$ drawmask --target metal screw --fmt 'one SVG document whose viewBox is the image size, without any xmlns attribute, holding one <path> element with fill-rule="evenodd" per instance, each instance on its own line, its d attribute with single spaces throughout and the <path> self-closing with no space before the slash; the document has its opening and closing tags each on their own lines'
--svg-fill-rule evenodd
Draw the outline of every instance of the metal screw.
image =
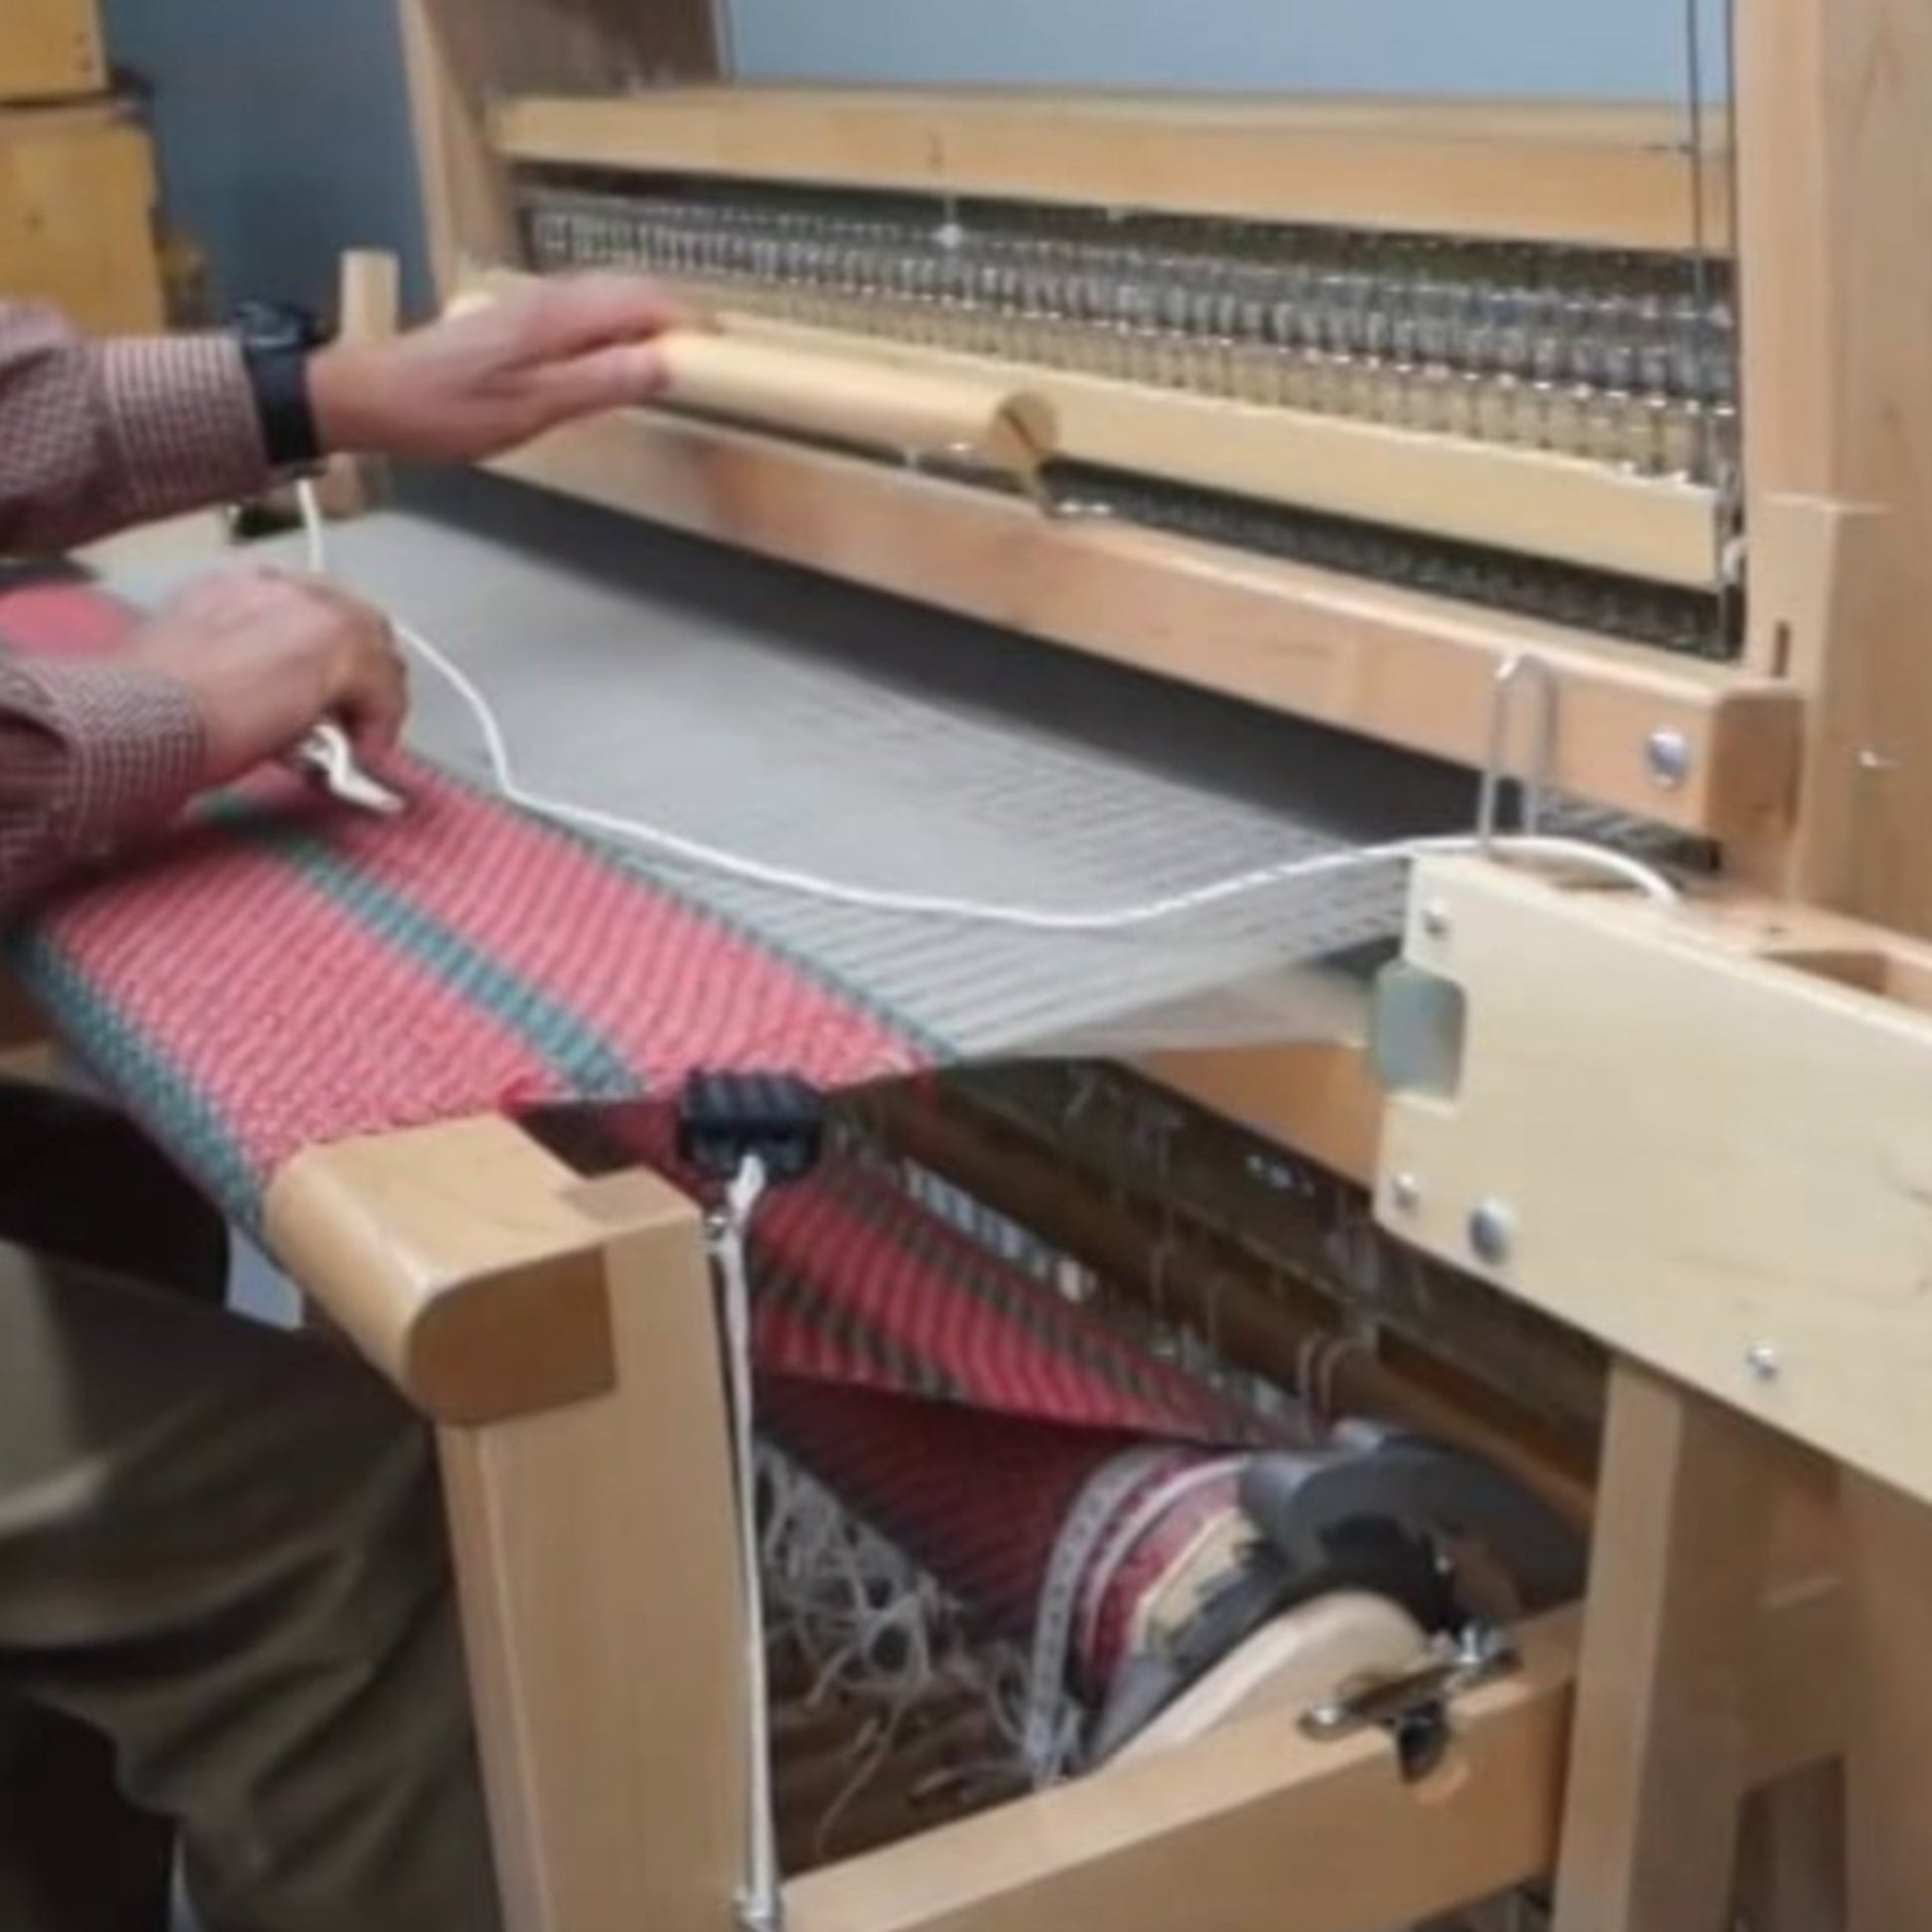
<svg viewBox="0 0 1932 1932">
<path fill-rule="evenodd" d="M 1422 1191 L 1420 1181 L 1413 1173 L 1403 1173 L 1394 1176 L 1391 1183 L 1391 1198 L 1393 1206 L 1400 1212 L 1406 1215 L 1415 1213 L 1420 1205 Z"/>
<path fill-rule="evenodd" d="M 1468 1244 L 1479 1260 L 1492 1267 L 1500 1267 L 1511 1257 L 1515 1233 L 1514 1218 L 1507 1205 L 1490 1199 L 1479 1204 L 1470 1215 L 1468 1226 Z"/>
<path fill-rule="evenodd" d="M 1423 908 L 1421 922 L 1424 933 L 1432 939 L 1440 941 L 1448 939 L 1452 929 L 1452 919 L 1448 907 L 1440 902 L 1433 902 Z"/>
<path fill-rule="evenodd" d="M 1775 1345 L 1768 1342 L 1761 1342 L 1748 1349 L 1745 1360 L 1747 1367 L 1754 1378 L 1762 1383 L 1774 1382 L 1780 1377 L 1782 1370 L 1781 1356 Z"/>
<path fill-rule="evenodd" d="M 1683 734 L 1676 731 L 1661 730 L 1651 734 L 1646 742 L 1645 753 L 1647 766 L 1653 778 L 1661 788 L 1673 790 L 1681 787 L 1689 777 L 1693 761 L 1690 744 Z"/>
<path fill-rule="evenodd" d="M 1875 749 L 1867 748 L 1859 753 L 1858 762 L 1862 771 L 1870 774 L 1885 774 L 1898 769 L 1898 761 Z"/>
</svg>

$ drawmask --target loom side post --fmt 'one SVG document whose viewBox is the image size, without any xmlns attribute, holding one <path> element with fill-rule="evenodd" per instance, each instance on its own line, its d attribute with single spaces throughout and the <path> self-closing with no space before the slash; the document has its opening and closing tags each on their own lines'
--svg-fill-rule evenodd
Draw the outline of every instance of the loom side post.
<svg viewBox="0 0 1932 1932">
<path fill-rule="evenodd" d="M 306 1290 L 436 1426 L 507 1932 L 729 1932 L 743 1864 L 745 1645 L 733 1524 L 733 1480 L 712 1285 L 697 1207 L 641 1171 L 584 1183 L 507 1122 L 488 1119 L 382 1137 L 303 1154 L 275 1182 L 268 1204 L 270 1242 Z"/>
</svg>

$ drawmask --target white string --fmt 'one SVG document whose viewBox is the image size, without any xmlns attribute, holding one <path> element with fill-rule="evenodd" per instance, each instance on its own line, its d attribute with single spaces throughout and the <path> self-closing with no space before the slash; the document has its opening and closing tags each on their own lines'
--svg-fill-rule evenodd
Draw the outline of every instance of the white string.
<svg viewBox="0 0 1932 1932">
<path fill-rule="evenodd" d="M 651 848 L 703 870 L 795 896 L 872 911 L 1056 934 L 1107 934 L 1160 924 L 1274 887 L 1436 855 L 1470 855 L 1484 850 L 1483 842 L 1471 835 L 1423 837 L 1303 857 L 1225 877 L 1189 890 L 1134 904 L 1079 910 L 1029 906 L 865 887 L 770 863 L 684 837 L 665 828 L 542 795 L 525 787 L 515 774 L 506 738 L 495 711 L 475 682 L 430 639 L 390 615 L 397 639 L 437 672 L 472 713 L 483 740 L 493 782 L 503 799 L 536 816 L 577 829 Z M 1674 906 L 1681 897 L 1667 877 L 1648 864 L 1587 840 L 1513 834 L 1491 840 L 1488 850 L 1518 859 L 1575 867 L 1636 891 L 1657 903 Z M 328 575 L 328 544 L 321 509 L 311 483 L 298 484 L 310 572 Z"/>
</svg>

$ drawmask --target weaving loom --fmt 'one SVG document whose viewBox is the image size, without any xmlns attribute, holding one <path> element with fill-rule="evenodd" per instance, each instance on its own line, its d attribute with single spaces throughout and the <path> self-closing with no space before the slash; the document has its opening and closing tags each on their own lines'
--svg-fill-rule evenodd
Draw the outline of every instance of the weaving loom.
<svg viewBox="0 0 1932 1932">
<path fill-rule="evenodd" d="M 109 1081 L 246 1226 L 260 1226 L 264 1182 L 304 1146 L 501 1106 L 573 1133 L 560 1104 L 669 1094 L 696 1068 L 797 1073 L 834 1092 L 955 1060 L 1160 1029 L 1232 1026 L 1211 990 L 1247 983 L 1239 1024 L 1271 1035 L 1358 1020 L 1346 955 L 1395 936 L 1400 898 L 1388 867 L 1268 896 L 1230 926 L 1204 914 L 1176 942 L 985 932 L 799 901 L 523 828 L 426 767 L 401 774 L 409 830 L 334 814 L 288 784 L 214 810 L 234 851 L 185 884 L 168 868 L 102 906 L 45 920 L 19 959 L 24 979 Z M 541 780 L 552 765 L 627 810 L 684 816 L 782 859 L 772 826 L 807 824 L 849 870 L 889 881 L 896 848 L 1077 904 L 1083 825 L 1096 881 L 1154 891 L 1202 838 L 1255 855 L 1441 824 L 1469 809 L 1466 783 L 1396 757 L 1370 771 L 1286 722 L 1245 719 L 1093 666 L 1046 667 L 982 632 L 923 623 L 917 672 L 890 673 L 898 621 L 781 580 L 706 580 L 688 556 L 597 541 L 578 519 L 470 503 L 473 534 L 417 517 L 375 517 L 343 534 L 334 561 L 382 601 L 466 641 L 462 664 L 517 721 L 520 762 Z M 755 1230 L 760 1419 L 772 1482 L 791 1494 L 802 1470 L 946 1590 L 944 1620 L 1011 1651 L 1006 1678 L 981 1687 L 983 1731 L 1016 1705 L 1013 1736 L 981 1735 L 976 1774 L 989 1792 L 1124 1745 L 1283 1604 L 1382 1579 L 1395 1593 L 1346 1633 L 1346 1657 L 1391 1668 L 1457 1627 L 1457 1596 L 1402 1537 L 1256 1573 L 1238 1491 L 1257 1449 L 1319 1450 L 1329 1427 L 1181 1328 L 1136 1338 L 1066 1301 L 1049 1270 L 1023 1271 L 918 1205 L 861 1133 L 796 1193 L 774 1199 Z M 305 1112 L 267 1120 L 253 1038 L 345 996 L 378 1016 Z M 1524 1497 L 1512 1526 L 1542 1562 L 1535 1601 L 1575 1593 L 1578 1543 Z M 476 758 L 471 720 L 433 689 L 422 696 L 416 738 L 460 765 Z M 1167 1687 L 1159 1650 L 1216 1596 L 1234 1621 Z M 601 754 L 579 708 L 561 705 L 557 751 L 546 754 L 541 716 L 571 685 L 595 691 L 622 726 Z M 673 1174 L 665 1105 L 602 1123 Z M 186 945 L 221 1003 L 218 1033 L 149 947 Z M 80 594 L 49 598 L 41 644 L 96 640 L 93 609 Z M 820 1523 L 829 1544 L 795 1579 L 817 1624 L 851 1531 Z M 1213 785 L 1154 757 L 1177 726 L 1212 749 Z M 1049 878 L 1029 879 L 1026 838 L 1047 816 L 1060 827 Z M 639 647 L 653 580 L 679 584 L 656 649 Z M 1323 764 L 1335 766 L 1319 834 L 1293 810 Z M 935 1633 L 898 1627 L 912 1584 L 870 1613 L 923 1655 Z M 841 1655 L 821 1642 L 811 1675 L 867 1661 L 848 1608 Z M 233 893 L 283 907 L 270 925 L 236 927 Z M 35 602 L 14 600 L 13 636 L 34 644 Z M 818 1844 L 839 1818 L 805 1812 L 794 1832 Z M 1290 978 L 1288 961 L 1328 962 L 1325 978 Z M 869 790 L 842 797 L 839 772 L 857 770 Z M 960 1689 L 942 1673 L 912 1703 Z M 1055 731 L 998 722 L 1059 715 Z M 1042 1604 L 1069 1595 L 1057 1632 Z M 862 1752 L 852 1802 L 870 1795 Z M 543 653 L 517 646 L 540 623 Z M 318 986 L 307 960 L 337 963 Z"/>
<path fill-rule="evenodd" d="M 705 7 L 408 0 L 403 9 L 440 300 L 484 303 L 514 277 L 619 262 L 665 276 L 711 324 L 670 338 L 663 406 L 568 430 L 494 466 L 509 481 L 341 525 L 330 566 L 432 639 L 505 720 L 526 786 L 775 870 L 1044 911 L 1152 903 L 1260 869 L 1284 876 L 1145 928 L 903 916 L 507 810 L 474 709 L 426 667 L 400 822 L 357 818 L 285 774 L 218 801 L 109 891 L 74 890 L 19 938 L 15 966 L 47 1016 L 440 1433 L 502 1883 L 514 1932 L 1403 1932 L 1528 1889 L 1562 1932 L 1921 1932 L 1931 1713 L 1919 1633 L 1932 1578 L 1922 1294 L 1932 1176 L 1928 694 L 1916 615 L 1932 606 L 1932 378 L 1924 150 L 1932 46 L 1905 0 L 1740 0 L 1732 99 L 1628 106 L 734 87 Z M 827 1105 L 815 1166 L 747 1207 L 746 1176 L 693 1157 L 688 1076 L 797 1077 Z M 1661 906 L 1496 842 L 1512 773 L 1531 829 L 1585 834 L 1677 869 Z M 0 603 L 0 631 L 24 649 L 109 648 L 125 614 L 67 589 Z M 748 1245 L 759 1454 L 735 1449 L 734 1255 Z M 1355 863 L 1350 850 L 1481 824 L 1476 855 Z M 755 1502 L 772 1642 L 752 1650 L 741 1536 Z M 269 1046 L 327 1039 L 298 1080 Z"/>
</svg>

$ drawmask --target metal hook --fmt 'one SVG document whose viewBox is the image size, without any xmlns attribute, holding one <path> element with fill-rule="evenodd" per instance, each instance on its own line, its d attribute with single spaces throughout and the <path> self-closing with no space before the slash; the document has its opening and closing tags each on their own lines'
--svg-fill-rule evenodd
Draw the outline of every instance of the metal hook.
<svg viewBox="0 0 1932 1932">
<path fill-rule="evenodd" d="M 1497 835 L 1501 789 L 1507 770 L 1517 692 L 1526 681 L 1536 682 L 1540 694 L 1534 755 L 1525 778 L 1520 830 L 1531 837 L 1539 834 L 1554 766 L 1557 713 L 1560 688 L 1556 674 L 1545 660 L 1527 652 L 1512 656 L 1497 672 L 1493 683 L 1489 741 L 1478 802 L 1477 835 L 1482 852 L 1490 853 Z"/>
</svg>

